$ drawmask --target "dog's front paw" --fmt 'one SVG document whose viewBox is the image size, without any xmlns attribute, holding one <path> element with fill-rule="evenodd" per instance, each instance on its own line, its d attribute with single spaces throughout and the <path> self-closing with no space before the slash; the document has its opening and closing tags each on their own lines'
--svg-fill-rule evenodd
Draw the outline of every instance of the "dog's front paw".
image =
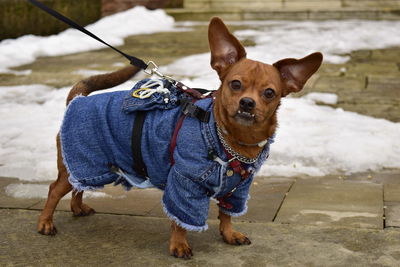
<svg viewBox="0 0 400 267">
<path fill-rule="evenodd" d="M 170 242 L 169 251 L 171 256 L 173 256 L 177 258 L 190 259 L 193 255 L 192 251 L 188 243 L 186 241 L 184 242 Z"/>
<path fill-rule="evenodd" d="M 250 245 L 251 243 L 250 239 L 243 234 L 239 232 L 235 231 L 228 231 L 226 232 L 221 232 L 224 242 L 225 242 L 232 245 Z"/>
<path fill-rule="evenodd" d="M 57 232 L 57 230 L 55 226 L 54 225 L 52 220 L 42 220 L 40 219 L 38 223 L 37 229 L 38 233 L 45 235 L 49 235 L 54 236 Z"/>
</svg>

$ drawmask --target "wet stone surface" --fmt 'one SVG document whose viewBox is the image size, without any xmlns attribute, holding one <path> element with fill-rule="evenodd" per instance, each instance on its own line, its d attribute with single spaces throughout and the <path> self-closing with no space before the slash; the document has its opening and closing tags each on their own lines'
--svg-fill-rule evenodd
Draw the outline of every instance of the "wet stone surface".
<svg viewBox="0 0 400 267">
<path fill-rule="evenodd" d="M 357 112 L 366 115 L 380 118 L 384 118 L 396 122 L 400 122 L 400 48 L 387 48 L 389 49 L 357 51 L 349 54 L 350 59 L 347 63 L 334 65 L 328 64 L 324 65 L 312 82 L 307 85 L 300 95 L 316 91 L 321 92 L 334 93 L 338 95 L 338 103 L 332 107 L 340 107 L 346 110 Z"/>
<path fill-rule="evenodd" d="M 279 212 L 275 221 L 280 223 L 297 224 L 343 226 L 362 228 L 368 228 L 383 229 L 383 190 L 382 185 L 373 183 L 362 183 L 355 181 L 347 181 L 333 176 L 320 179 L 316 178 L 311 179 L 298 179 L 288 194 Z"/>
<path fill-rule="evenodd" d="M 21 210 L 0 210 L 1 225 L 0 230 L 0 265 L 5 266 L 165 266 L 398 266 L 400 262 L 400 231 L 393 229 L 379 230 L 347 228 L 301 226 L 267 223 L 236 223 L 236 229 L 245 233 L 252 241 L 251 246 L 233 246 L 225 244 L 220 237 L 216 220 L 210 221 L 210 229 L 203 233 L 189 233 L 188 240 L 194 252 L 194 258 L 188 261 L 177 259 L 168 255 L 169 221 L 165 219 L 120 215 L 97 214 L 89 217 L 74 218 L 67 212 L 56 212 L 55 217 L 59 233 L 54 237 L 43 236 L 36 233 L 35 225 L 38 212 Z"/>
</svg>

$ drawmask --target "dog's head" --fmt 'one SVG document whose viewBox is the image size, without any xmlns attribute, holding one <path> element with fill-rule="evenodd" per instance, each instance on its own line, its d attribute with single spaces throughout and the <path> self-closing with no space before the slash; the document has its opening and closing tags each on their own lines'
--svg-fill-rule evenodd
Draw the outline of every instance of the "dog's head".
<svg viewBox="0 0 400 267">
<path fill-rule="evenodd" d="M 303 87 L 307 80 L 315 73 L 322 63 L 322 53 L 314 53 L 298 60 L 290 58 L 281 60 L 271 65 L 251 60 L 246 58 L 246 51 L 239 41 L 230 33 L 220 18 L 213 18 L 210 23 L 208 36 L 211 53 L 211 65 L 213 69 L 217 71 L 221 82 L 216 101 L 216 105 L 219 105 L 218 115 L 223 117 L 221 119 L 227 123 L 237 127 L 246 126 L 261 126 L 267 124 L 269 119 L 274 115 L 279 105 L 281 98 L 293 92 L 299 92 Z"/>
</svg>

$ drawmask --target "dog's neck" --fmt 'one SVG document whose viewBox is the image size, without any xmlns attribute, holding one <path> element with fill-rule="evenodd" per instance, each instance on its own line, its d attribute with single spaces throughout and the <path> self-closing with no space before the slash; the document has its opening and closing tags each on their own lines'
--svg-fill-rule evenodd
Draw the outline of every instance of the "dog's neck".
<svg viewBox="0 0 400 267">
<path fill-rule="evenodd" d="M 246 144 L 256 144 L 273 136 L 275 132 L 277 124 L 276 110 L 272 116 L 267 119 L 265 123 L 249 126 L 245 126 L 231 123 L 234 118 L 230 118 L 226 111 L 223 107 L 218 98 L 216 96 L 213 109 L 215 121 L 220 128 L 223 129 L 223 135 L 225 140 L 231 148 L 240 154 L 246 157 L 251 158 L 256 158 L 260 151 L 264 148 L 256 145 L 250 146 Z"/>
</svg>

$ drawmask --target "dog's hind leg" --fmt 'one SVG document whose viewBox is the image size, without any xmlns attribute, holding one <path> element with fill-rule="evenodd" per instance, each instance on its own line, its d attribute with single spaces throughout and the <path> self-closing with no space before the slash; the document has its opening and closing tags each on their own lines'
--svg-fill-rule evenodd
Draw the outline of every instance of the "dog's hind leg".
<svg viewBox="0 0 400 267">
<path fill-rule="evenodd" d="M 95 210 L 83 203 L 82 204 L 83 191 L 78 192 L 74 190 L 73 189 L 71 202 L 70 207 L 71 205 L 71 212 L 72 210 L 74 216 L 84 216 L 93 215 L 95 212 Z"/>
<path fill-rule="evenodd" d="M 37 229 L 39 233 L 46 235 L 56 235 L 57 231 L 53 223 L 53 214 L 60 199 L 66 194 L 72 190 L 72 187 L 68 180 L 68 173 L 62 159 L 60 144 L 59 135 L 57 137 L 57 144 L 58 152 L 57 159 L 58 173 L 58 177 L 56 181 L 52 183 L 49 187 L 48 198 L 46 202 L 45 206 L 39 218 Z"/>
<path fill-rule="evenodd" d="M 57 232 L 56 228 L 53 222 L 53 214 L 60 199 L 66 194 L 72 190 L 72 186 L 68 181 L 68 174 L 66 170 L 59 173 L 57 180 L 50 185 L 49 189 L 48 198 L 44 208 L 39 218 L 37 229 L 39 233 L 46 235 L 55 235 Z"/>
</svg>

